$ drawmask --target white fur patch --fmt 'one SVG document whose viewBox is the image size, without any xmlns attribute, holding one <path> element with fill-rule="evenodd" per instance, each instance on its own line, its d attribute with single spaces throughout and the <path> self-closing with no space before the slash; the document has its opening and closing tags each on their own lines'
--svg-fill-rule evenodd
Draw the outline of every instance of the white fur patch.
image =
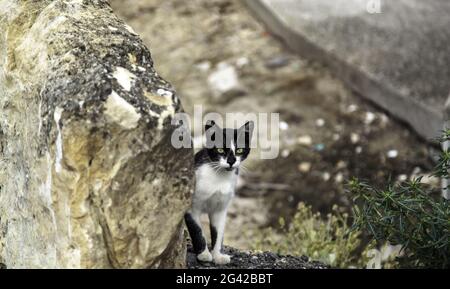
<svg viewBox="0 0 450 289">
<path fill-rule="evenodd" d="M 203 262 L 210 262 L 214 259 L 213 258 L 211 254 L 208 249 L 207 247 L 203 252 L 198 255 L 197 254 L 197 259 Z"/>
<path fill-rule="evenodd" d="M 234 155 L 235 153 L 235 151 L 236 147 L 234 141 L 232 141 L 231 144 L 231 150 L 233 153 Z"/>
<path fill-rule="evenodd" d="M 200 166 L 196 171 L 196 186 L 193 198 L 193 207 L 195 210 L 205 212 L 220 208 L 225 208 L 228 204 L 234 194 L 237 178 L 235 171 L 226 172 L 222 171 L 219 173 L 216 172 L 217 169 L 208 164 Z"/>
<path fill-rule="evenodd" d="M 227 163 L 227 159 L 224 157 L 220 157 L 219 163 L 222 168 L 229 168 L 229 164 Z"/>
<path fill-rule="evenodd" d="M 234 168 L 238 168 L 240 166 L 241 160 L 241 156 L 236 156 L 236 160 L 232 167 Z"/>
<path fill-rule="evenodd" d="M 225 264 L 229 264 L 231 260 L 231 257 L 229 255 L 225 254 L 223 254 L 219 252 L 220 253 L 214 253 L 213 255 L 213 259 L 215 264 L 223 265 Z"/>
</svg>

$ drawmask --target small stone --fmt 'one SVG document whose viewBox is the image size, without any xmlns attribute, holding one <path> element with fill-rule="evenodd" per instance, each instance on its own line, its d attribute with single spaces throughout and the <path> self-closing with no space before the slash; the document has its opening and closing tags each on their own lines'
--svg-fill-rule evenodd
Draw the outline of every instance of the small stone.
<svg viewBox="0 0 450 289">
<path fill-rule="evenodd" d="M 289 126 L 288 123 L 287 123 L 283 121 L 282 120 L 279 124 L 279 126 L 280 130 L 284 131 L 288 130 Z"/>
<path fill-rule="evenodd" d="M 303 162 L 298 165 L 298 170 L 303 173 L 306 173 L 310 171 L 311 167 L 312 166 L 310 162 Z"/>
<path fill-rule="evenodd" d="M 415 167 L 412 172 L 411 175 L 412 176 L 416 176 L 421 173 L 422 169 L 419 167 Z"/>
<path fill-rule="evenodd" d="M 290 151 L 287 149 L 283 149 L 281 153 L 281 155 L 283 158 L 287 158 L 290 154 Z"/>
<path fill-rule="evenodd" d="M 393 159 L 393 158 L 397 158 L 398 156 L 398 151 L 396 150 L 391 150 L 387 152 L 387 157 Z"/>
<path fill-rule="evenodd" d="M 319 144 L 314 145 L 314 150 L 318 151 L 319 152 L 324 150 L 325 149 L 325 145 L 321 143 Z"/>
<path fill-rule="evenodd" d="M 355 149 L 355 153 L 358 154 L 362 153 L 363 150 L 361 146 L 357 146 Z"/>
<path fill-rule="evenodd" d="M 385 127 L 389 122 L 389 119 L 387 115 L 386 114 L 382 114 L 381 113 L 380 118 L 381 127 Z"/>
<path fill-rule="evenodd" d="M 344 179 L 344 177 L 342 173 L 338 173 L 335 177 L 335 182 L 338 183 L 342 183 Z"/>
<path fill-rule="evenodd" d="M 366 112 L 365 118 L 364 121 L 365 124 L 368 125 L 372 124 L 375 119 L 376 119 L 376 115 L 374 113 L 370 112 Z"/>
<path fill-rule="evenodd" d="M 323 180 L 325 181 L 329 181 L 331 177 L 330 173 L 326 172 L 325 171 L 322 175 Z"/>
<path fill-rule="evenodd" d="M 357 143 L 360 141 L 360 137 L 359 134 L 355 133 L 351 133 L 350 139 L 352 144 L 356 144 Z"/>
<path fill-rule="evenodd" d="M 321 118 L 320 118 L 316 120 L 315 123 L 317 127 L 323 127 L 325 124 L 325 120 Z"/>
<path fill-rule="evenodd" d="M 400 174 L 402 175 L 399 175 L 397 179 L 399 182 L 403 182 L 407 180 L 408 178 L 409 177 L 405 174 Z"/>
<path fill-rule="evenodd" d="M 208 82 L 211 88 L 217 96 L 226 93 L 230 91 L 239 90 L 241 89 L 239 82 L 237 73 L 234 67 L 227 63 L 223 62 L 219 63 L 216 69 L 208 78 Z"/>
<path fill-rule="evenodd" d="M 358 110 L 358 106 L 354 104 L 352 104 L 347 107 L 347 111 L 348 113 L 352 113 Z"/>
<path fill-rule="evenodd" d="M 312 144 L 312 140 L 311 136 L 307 135 L 303 135 L 305 136 L 300 136 L 298 139 L 298 143 L 302 145 L 309 146 Z"/>
<path fill-rule="evenodd" d="M 289 58 L 285 56 L 279 56 L 272 58 L 266 62 L 265 66 L 270 69 L 275 69 L 283 67 L 289 64 Z"/>
<path fill-rule="evenodd" d="M 345 161 L 341 160 L 336 164 L 336 168 L 339 169 L 343 169 L 347 167 L 347 163 Z"/>
</svg>

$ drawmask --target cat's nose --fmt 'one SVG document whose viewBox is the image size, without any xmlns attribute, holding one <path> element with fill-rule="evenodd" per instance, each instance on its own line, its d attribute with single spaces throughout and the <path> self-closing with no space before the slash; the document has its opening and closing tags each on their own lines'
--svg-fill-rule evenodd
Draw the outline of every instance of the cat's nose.
<svg viewBox="0 0 450 289">
<path fill-rule="evenodd" d="M 231 168 L 233 165 L 236 161 L 236 159 L 234 158 L 229 158 L 228 157 L 227 162 L 230 166 Z"/>
</svg>

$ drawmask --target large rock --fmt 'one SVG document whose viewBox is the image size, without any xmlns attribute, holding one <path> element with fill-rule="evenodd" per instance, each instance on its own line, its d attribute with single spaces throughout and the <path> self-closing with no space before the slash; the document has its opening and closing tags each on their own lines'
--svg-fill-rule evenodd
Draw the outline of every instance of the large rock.
<svg viewBox="0 0 450 289">
<path fill-rule="evenodd" d="M 178 98 L 170 85 L 155 73 L 150 53 L 133 30 L 116 17 L 106 0 L 46 0 L 38 1 L 0 0 L 0 262 L 11 268 L 31 267 L 36 268 L 118 268 L 179 267 L 185 265 L 185 248 L 182 223 L 183 215 L 190 203 L 193 180 L 191 149 L 174 149 L 169 140 L 175 127 L 171 125 L 172 116 L 182 109 Z"/>
<path fill-rule="evenodd" d="M 407 122 L 422 136 L 427 139 L 433 139 L 439 136 L 445 121 L 449 119 L 450 114 L 448 98 L 450 91 L 450 16 L 450 1 L 446 0 L 310 0 L 246 0 L 247 5 L 269 28 L 273 33 L 281 37 L 292 49 L 305 56 L 324 62 L 332 68 L 337 76 L 341 77 L 350 87 L 387 110 L 397 117 Z"/>
</svg>

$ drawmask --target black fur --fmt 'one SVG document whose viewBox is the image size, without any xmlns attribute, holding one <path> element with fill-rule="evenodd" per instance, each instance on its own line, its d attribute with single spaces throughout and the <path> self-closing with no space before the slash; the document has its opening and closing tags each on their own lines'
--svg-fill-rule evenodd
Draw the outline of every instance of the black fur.
<svg viewBox="0 0 450 289">
<path fill-rule="evenodd" d="M 195 221 L 189 213 L 186 213 L 184 217 L 185 217 L 185 222 L 189 232 L 191 239 L 193 247 L 195 253 L 198 254 L 202 253 L 206 248 L 206 241 L 202 234 L 202 231 L 200 226 Z"/>
<path fill-rule="evenodd" d="M 217 238 L 217 229 L 212 225 L 210 225 L 211 242 L 211 247 L 213 248 L 215 245 Z"/>
<path fill-rule="evenodd" d="M 202 165 L 211 162 L 211 160 L 208 154 L 207 149 L 203 149 L 201 150 L 195 154 L 195 169 L 196 169 Z"/>
</svg>

